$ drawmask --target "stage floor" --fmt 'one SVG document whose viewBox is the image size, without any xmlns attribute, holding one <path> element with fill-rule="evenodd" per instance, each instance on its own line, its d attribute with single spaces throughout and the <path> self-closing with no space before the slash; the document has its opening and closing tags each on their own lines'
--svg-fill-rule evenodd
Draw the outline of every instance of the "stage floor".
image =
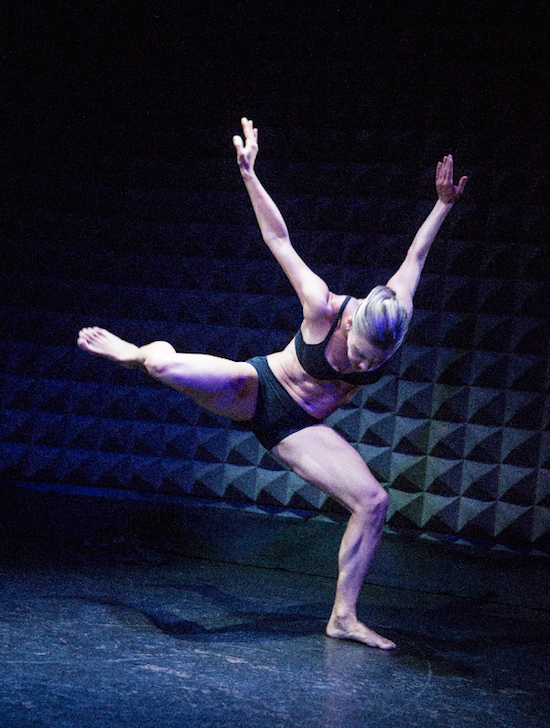
<svg viewBox="0 0 550 728">
<path fill-rule="evenodd" d="M 376 585 L 364 585 L 359 614 L 369 625 L 398 643 L 396 651 L 384 652 L 353 643 L 333 640 L 323 635 L 335 588 L 334 579 L 243 565 L 198 560 L 141 548 L 137 543 L 87 547 L 61 546 L 42 541 L 20 543 L 12 538 L 2 543 L 0 606 L 1 651 L 0 724 L 8 728 L 113 728 L 278 727 L 329 728 L 364 726 L 461 728 L 466 726 L 539 728 L 547 724 L 550 705 L 550 611 L 540 606 L 505 604 L 502 599 L 476 599 Z"/>
</svg>

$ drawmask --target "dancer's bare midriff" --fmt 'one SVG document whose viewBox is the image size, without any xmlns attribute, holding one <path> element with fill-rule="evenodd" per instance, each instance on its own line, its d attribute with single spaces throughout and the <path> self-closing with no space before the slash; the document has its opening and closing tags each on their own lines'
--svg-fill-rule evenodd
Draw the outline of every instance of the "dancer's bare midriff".
<svg viewBox="0 0 550 728">
<path fill-rule="evenodd" d="M 360 386 L 350 384 L 340 380 L 320 381 L 313 378 L 304 371 L 297 358 L 293 341 L 291 341 L 284 350 L 268 355 L 267 360 L 274 375 L 295 401 L 309 414 L 321 420 L 327 417 L 350 400 Z"/>
</svg>

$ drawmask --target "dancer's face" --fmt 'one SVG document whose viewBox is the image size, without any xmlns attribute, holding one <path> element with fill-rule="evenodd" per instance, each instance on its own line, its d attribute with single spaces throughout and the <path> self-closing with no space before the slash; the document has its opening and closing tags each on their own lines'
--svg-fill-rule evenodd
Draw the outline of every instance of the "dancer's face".
<svg viewBox="0 0 550 728">
<path fill-rule="evenodd" d="M 347 346 L 347 356 L 352 366 L 356 371 L 361 372 L 371 371 L 376 369 L 384 363 L 393 353 L 393 349 L 382 349 L 373 345 L 364 337 L 357 334 L 352 326 L 348 331 Z"/>
</svg>

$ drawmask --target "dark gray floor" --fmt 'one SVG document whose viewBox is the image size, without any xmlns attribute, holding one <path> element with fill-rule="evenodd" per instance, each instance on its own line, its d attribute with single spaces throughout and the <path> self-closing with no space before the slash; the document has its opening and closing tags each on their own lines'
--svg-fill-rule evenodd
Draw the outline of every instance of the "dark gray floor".
<svg viewBox="0 0 550 728">
<path fill-rule="evenodd" d="M 48 541 L 19 543 L 14 538 L 3 543 L 0 598 L 1 661 L 0 712 L 2 727 L 103 728 L 128 725 L 134 728 L 216 726 L 288 727 L 427 726 L 453 728 L 466 726 L 538 728 L 547 724 L 550 705 L 550 612 L 543 608 L 515 605 L 492 601 L 415 591 L 385 586 L 365 585 L 359 610 L 366 622 L 399 644 L 391 654 L 324 637 L 324 625 L 330 611 L 334 588 L 334 579 L 241 565 L 195 560 L 174 555 L 115 549 L 53 547 Z"/>
</svg>

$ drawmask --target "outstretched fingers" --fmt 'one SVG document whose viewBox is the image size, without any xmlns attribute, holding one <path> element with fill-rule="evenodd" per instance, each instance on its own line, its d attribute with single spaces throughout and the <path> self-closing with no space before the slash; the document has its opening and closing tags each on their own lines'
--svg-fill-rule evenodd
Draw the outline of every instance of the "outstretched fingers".
<svg viewBox="0 0 550 728">
<path fill-rule="evenodd" d="M 237 162 L 244 177 L 252 174 L 255 160 L 258 150 L 258 146 L 257 142 L 258 136 L 258 130 L 254 128 L 252 120 L 242 117 L 241 122 L 243 131 L 244 141 L 242 136 L 236 135 L 233 138 L 233 143 L 237 153 Z"/>
<path fill-rule="evenodd" d="M 236 136 L 233 136 L 232 140 L 237 152 L 237 155 L 239 156 L 241 155 L 243 151 L 243 147 L 244 147 L 242 138 L 238 135 L 234 135 Z"/>
<path fill-rule="evenodd" d="M 258 129 L 253 127 L 253 121 L 243 117 L 241 120 L 243 131 L 246 141 L 257 141 L 258 133 Z"/>
<path fill-rule="evenodd" d="M 442 161 L 438 162 L 436 169 L 436 187 L 439 197 L 442 201 L 447 203 L 456 202 L 462 194 L 468 180 L 467 176 L 462 176 L 457 186 L 454 184 L 453 179 L 454 164 L 452 155 L 450 154 L 444 157 Z"/>
<path fill-rule="evenodd" d="M 243 150 L 257 142 L 258 136 L 258 129 L 253 127 L 253 122 L 245 117 L 242 117 L 241 121 L 243 132 L 243 137 L 236 135 L 233 138 L 233 143 L 237 150 L 237 153 L 242 153 Z M 244 136 L 244 142 L 242 141 Z"/>
<path fill-rule="evenodd" d="M 453 158 L 451 154 L 444 156 L 442 161 L 438 162 L 437 166 L 436 175 L 436 180 L 442 184 L 447 184 L 452 183 L 453 175 Z"/>
<path fill-rule="evenodd" d="M 463 191 L 468 180 L 468 176 L 464 176 L 460 179 L 457 190 L 458 195 L 461 195 Z"/>
</svg>

